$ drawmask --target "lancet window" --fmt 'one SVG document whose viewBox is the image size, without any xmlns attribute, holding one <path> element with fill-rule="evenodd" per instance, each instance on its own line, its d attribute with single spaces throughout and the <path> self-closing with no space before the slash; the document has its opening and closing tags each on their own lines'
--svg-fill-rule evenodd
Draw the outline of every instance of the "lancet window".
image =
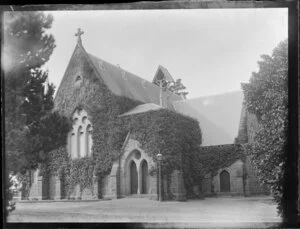
<svg viewBox="0 0 300 229">
<path fill-rule="evenodd" d="M 77 109 L 74 113 L 72 117 L 73 124 L 72 129 L 69 134 L 68 145 L 69 153 L 73 159 L 76 158 L 80 158 L 90 156 L 92 155 L 92 126 L 86 111 L 82 109 Z"/>
</svg>

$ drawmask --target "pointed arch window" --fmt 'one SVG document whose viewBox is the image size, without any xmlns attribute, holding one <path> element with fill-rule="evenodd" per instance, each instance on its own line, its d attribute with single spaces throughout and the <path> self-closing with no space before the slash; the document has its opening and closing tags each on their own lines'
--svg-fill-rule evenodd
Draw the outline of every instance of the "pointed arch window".
<svg viewBox="0 0 300 229">
<path fill-rule="evenodd" d="M 77 149 L 76 146 L 76 142 L 77 142 L 76 138 L 76 134 L 73 128 L 70 134 L 70 147 L 69 145 L 70 154 L 72 158 L 76 158 L 77 155 L 76 154 Z"/>
<path fill-rule="evenodd" d="M 92 126 L 89 124 L 86 129 L 86 148 L 87 156 L 91 156 L 92 154 Z"/>
<path fill-rule="evenodd" d="M 91 155 L 92 143 L 92 127 L 91 122 L 90 122 L 86 111 L 77 109 L 74 113 L 72 118 L 73 120 L 73 127 L 69 134 L 68 144 L 69 155 L 73 158 L 79 158 L 89 156 Z"/>
<path fill-rule="evenodd" d="M 82 143 L 81 139 L 82 137 L 81 138 L 82 132 L 82 126 L 79 126 L 77 133 L 77 157 L 80 158 L 81 156 Z"/>
<path fill-rule="evenodd" d="M 77 82 L 82 80 L 81 76 L 79 75 L 77 76 L 75 81 Z"/>
</svg>

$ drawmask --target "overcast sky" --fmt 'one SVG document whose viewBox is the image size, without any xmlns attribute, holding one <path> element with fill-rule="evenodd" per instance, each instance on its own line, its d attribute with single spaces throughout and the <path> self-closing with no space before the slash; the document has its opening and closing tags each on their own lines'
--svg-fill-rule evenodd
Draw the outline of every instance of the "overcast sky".
<svg viewBox="0 0 300 229">
<path fill-rule="evenodd" d="M 124 69 L 150 81 L 152 80 L 159 64 L 163 65 L 175 79 L 181 78 L 189 93 L 188 98 L 198 97 L 232 91 L 240 90 L 240 83 L 248 81 L 253 71 L 258 71 L 257 62 L 262 54 L 270 54 L 275 46 L 287 37 L 288 32 L 287 9 L 198 9 L 196 10 L 145 10 L 91 11 L 52 11 L 54 18 L 52 28 L 49 32 L 54 35 L 57 46 L 45 67 L 49 70 L 49 80 L 58 87 L 76 44 L 75 33 L 79 27 L 85 32 L 82 38 L 83 45 L 87 52 L 113 64 L 118 64 Z"/>
</svg>

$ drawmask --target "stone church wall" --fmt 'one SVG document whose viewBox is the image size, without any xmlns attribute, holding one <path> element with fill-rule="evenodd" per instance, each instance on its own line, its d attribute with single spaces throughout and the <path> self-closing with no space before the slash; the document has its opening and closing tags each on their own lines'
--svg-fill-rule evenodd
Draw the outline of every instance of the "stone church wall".
<svg viewBox="0 0 300 229">
<path fill-rule="evenodd" d="M 150 189 L 149 191 L 150 199 L 157 199 L 157 180 L 156 176 L 149 176 L 149 183 Z"/>
<path fill-rule="evenodd" d="M 264 185 L 260 184 L 256 175 L 249 161 L 248 157 L 245 164 L 240 160 L 238 160 L 230 166 L 226 168 L 219 169 L 217 174 L 211 180 L 211 174 L 206 174 L 202 183 L 202 190 L 203 194 L 207 196 L 212 195 L 223 195 L 221 194 L 230 195 L 259 195 L 263 194 L 268 195 L 270 194 L 269 189 Z M 230 174 L 230 192 L 221 192 L 220 187 L 220 173 L 225 170 Z M 248 174 L 244 177 L 244 173 Z"/>
<path fill-rule="evenodd" d="M 56 190 L 58 185 L 61 185 L 57 183 L 57 179 L 58 180 L 56 176 L 52 174 L 51 176 L 50 174 L 49 181 L 49 199 L 55 200 L 53 199 L 58 199 L 57 195 L 57 191 Z"/>
<path fill-rule="evenodd" d="M 83 50 L 77 48 L 67 68 L 56 95 L 54 101 L 55 105 L 54 109 L 59 111 L 63 114 L 69 117 L 73 113 L 75 108 L 79 105 L 83 105 L 85 110 L 89 112 L 89 109 L 100 108 L 104 102 L 103 98 L 105 98 L 104 93 L 109 93 L 101 79 L 97 77 L 95 70 L 91 66 L 91 65 L 86 58 Z M 77 77 L 81 77 L 81 80 L 77 81 Z"/>
<path fill-rule="evenodd" d="M 211 174 L 206 174 L 202 184 L 201 190 L 205 196 L 214 195 L 220 195 L 224 194 L 229 195 L 246 195 L 269 194 L 267 187 L 260 184 L 254 171 L 250 163 L 250 159 L 248 157 L 245 164 L 240 159 L 227 168 L 219 169 L 216 175 L 211 179 Z M 118 168 L 114 168 L 111 173 L 103 178 L 100 184 L 97 177 L 94 177 L 93 189 L 87 188 L 81 191 L 79 185 L 76 186 L 69 197 L 72 199 L 87 199 L 110 198 L 108 199 L 123 197 L 118 190 L 122 183 L 119 176 L 114 176 L 115 173 L 118 174 Z M 48 177 L 43 178 L 42 176 L 38 176 L 38 172 L 36 170 L 29 192 L 29 199 L 50 199 L 55 200 L 69 198 L 66 196 L 62 197 L 62 184 L 58 176 L 52 174 Z M 179 170 L 174 170 L 169 180 L 164 176 L 163 183 L 163 194 L 164 200 L 175 199 L 173 200 L 182 201 L 187 199 L 187 195 L 182 174 Z M 156 174 L 151 176 L 149 173 L 149 186 L 148 195 L 150 199 L 156 200 L 158 197 L 158 187 Z M 225 170 L 230 174 L 230 192 L 228 193 L 221 192 L 220 187 L 220 173 Z M 131 142 L 131 146 L 137 147 L 136 142 Z M 171 196 L 168 196 L 168 191 L 171 191 Z M 124 196 L 130 195 L 130 193 L 122 195 Z M 244 171 L 246 175 L 244 178 Z"/>
<path fill-rule="evenodd" d="M 40 171 L 36 170 L 33 175 L 32 178 L 33 178 L 29 191 L 29 199 L 32 200 L 41 200 L 42 198 L 42 178 L 43 177 L 39 176 L 39 172 Z"/>
<path fill-rule="evenodd" d="M 170 188 L 171 192 L 174 197 L 174 199 L 178 201 L 182 201 L 187 200 L 187 193 L 185 188 L 184 183 L 182 172 L 178 170 L 174 170 L 171 176 L 171 181 Z"/>
<path fill-rule="evenodd" d="M 251 164 L 250 161 L 249 157 L 247 157 L 246 160 L 245 167 L 247 174 L 245 182 L 245 195 L 265 194 L 270 194 L 270 192 L 266 185 L 261 184 L 258 180 L 257 176 L 255 173 L 254 169 Z"/>
<path fill-rule="evenodd" d="M 108 175 L 104 177 L 101 182 L 101 193 L 103 198 L 104 198 L 109 195 L 109 175 Z"/>
<path fill-rule="evenodd" d="M 93 189 L 89 188 L 86 188 L 82 190 L 81 194 L 81 198 L 82 200 L 93 199 L 94 193 L 93 194 Z"/>
<path fill-rule="evenodd" d="M 212 194 L 212 188 L 211 173 L 207 174 L 204 177 L 204 179 L 202 183 L 202 190 L 203 194 L 208 196 L 208 195 Z"/>
<path fill-rule="evenodd" d="M 220 176 L 221 172 L 225 170 L 226 171 L 230 174 L 230 192 L 225 194 L 236 195 L 241 195 L 244 193 L 243 184 L 243 163 L 241 160 L 237 160 L 237 161 L 227 168 L 219 169 L 217 175 L 213 177 L 212 183 L 214 188 L 213 192 L 217 194 L 224 194 L 221 192 L 220 183 Z"/>
</svg>

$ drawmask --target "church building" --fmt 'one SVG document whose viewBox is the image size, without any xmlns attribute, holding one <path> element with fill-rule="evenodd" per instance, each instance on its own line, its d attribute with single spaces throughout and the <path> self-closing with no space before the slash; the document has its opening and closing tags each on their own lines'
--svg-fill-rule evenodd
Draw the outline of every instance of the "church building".
<svg viewBox="0 0 300 229">
<path fill-rule="evenodd" d="M 191 120 L 187 119 L 184 123 L 196 123 L 201 129 L 201 123 L 197 122 L 197 117 L 186 112 L 185 105 L 185 95 L 179 95 L 168 90 L 162 91 L 160 87 L 162 82 L 176 82 L 165 67 L 159 66 L 155 74 L 152 83 L 129 72 L 119 66 L 107 62 L 88 53 L 82 45 L 81 36 L 82 32 L 77 31 L 78 40 L 74 51 L 57 91 L 54 101 L 55 105 L 54 109 L 72 120 L 72 128 L 68 134 L 65 148 L 71 160 L 85 159 L 96 162 L 98 159 L 93 156 L 95 150 L 102 149 L 105 153 L 114 155 L 111 164 L 102 156 L 103 164 L 98 165 L 98 171 L 109 171 L 100 176 L 93 170 L 90 177 L 92 185 L 88 188 L 77 185 L 70 194 L 66 190 L 67 183 L 64 176 L 59 176 L 59 171 L 55 171 L 47 175 L 41 174 L 40 169 L 31 173 L 31 184 L 27 195 L 23 199 L 83 199 L 118 198 L 131 196 L 158 199 L 160 187 L 165 200 L 172 199 L 181 201 L 188 198 L 188 188 L 194 190 L 195 195 L 201 193 L 205 195 L 246 195 L 268 193 L 267 188 L 259 184 L 258 180 L 248 158 L 235 160 L 227 167 L 221 168 L 214 174 L 207 174 L 204 180 L 195 183 L 191 187 L 187 187 L 183 172 L 184 168 L 178 163 L 171 172 L 169 179 L 154 172 L 158 162 L 156 157 L 156 153 L 143 146 L 140 136 L 135 133 L 134 128 L 130 127 L 124 136 L 117 129 L 117 124 L 126 126 L 129 120 L 140 119 L 141 115 L 145 115 L 147 123 L 151 117 L 151 113 L 164 110 L 183 119 L 187 116 L 191 116 Z M 252 141 L 257 123 L 254 116 L 248 113 L 243 106 L 238 136 L 239 144 L 234 144 L 211 146 L 200 146 L 200 153 L 218 153 L 222 156 L 222 150 L 235 150 L 245 143 Z M 117 117 L 115 137 L 120 133 L 122 141 L 114 143 L 114 138 L 107 137 L 104 142 L 105 136 L 101 130 L 105 125 L 101 123 L 101 117 L 105 117 L 108 123 L 112 116 Z M 151 141 L 150 136 L 144 136 L 144 139 Z M 114 148 L 106 148 L 110 142 Z M 202 138 L 205 138 L 205 131 L 202 130 Z M 179 158 L 184 158 L 184 153 L 178 155 Z M 154 130 L 161 134 L 164 130 Z M 171 197 L 166 192 L 171 192 Z M 165 157 L 163 151 L 161 157 Z"/>
</svg>

